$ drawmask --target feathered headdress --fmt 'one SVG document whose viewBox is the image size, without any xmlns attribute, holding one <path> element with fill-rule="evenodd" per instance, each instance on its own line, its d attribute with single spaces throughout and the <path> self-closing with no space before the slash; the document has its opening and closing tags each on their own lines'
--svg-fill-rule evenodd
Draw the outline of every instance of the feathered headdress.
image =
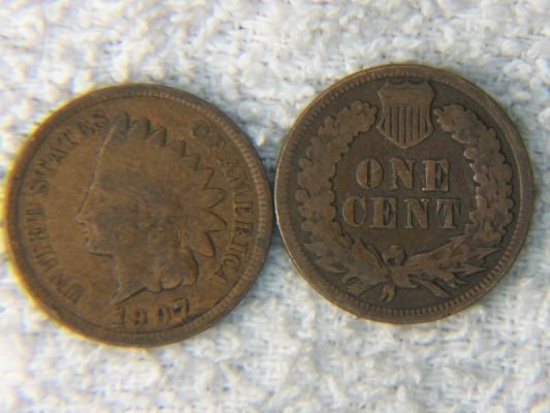
<svg viewBox="0 0 550 413">
<path fill-rule="evenodd" d="M 148 119 L 131 122 L 128 116 L 124 114 L 116 117 L 111 123 L 106 133 L 99 155 L 94 178 L 101 182 L 102 188 L 123 191 L 150 206 L 152 210 L 159 208 L 169 212 L 169 220 L 179 234 L 181 248 L 188 248 L 205 256 L 212 257 L 215 251 L 208 233 L 225 229 L 226 222 L 210 210 L 224 198 L 224 191 L 207 187 L 213 173 L 211 168 L 199 168 L 199 154 L 186 155 L 185 141 L 179 140 L 167 145 L 166 132 L 164 128 L 152 130 Z"/>
</svg>

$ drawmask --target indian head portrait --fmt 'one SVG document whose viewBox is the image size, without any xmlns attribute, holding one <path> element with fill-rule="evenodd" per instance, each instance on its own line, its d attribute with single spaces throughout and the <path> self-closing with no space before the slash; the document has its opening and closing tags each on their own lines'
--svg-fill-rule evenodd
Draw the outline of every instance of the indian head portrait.
<svg viewBox="0 0 550 413">
<path fill-rule="evenodd" d="M 168 143 L 165 128 L 153 128 L 150 121 L 145 119 L 133 120 L 125 113 L 114 118 L 104 133 L 90 185 L 76 218 L 84 233 L 86 253 L 109 256 L 113 263 L 113 273 L 118 285 L 111 299 L 112 304 L 120 304 L 138 293 L 145 291 L 155 293 L 195 284 L 200 274 L 200 258 L 215 256 L 215 249 L 210 233 L 226 229 L 226 222 L 211 209 L 224 199 L 224 190 L 208 187 L 213 171 L 208 168 L 199 168 L 199 155 L 186 154 L 186 145 L 183 139 Z"/>
<path fill-rule="evenodd" d="M 162 345 L 186 339 L 208 328 L 231 311 L 243 298 L 256 280 L 268 249 L 272 226 L 273 212 L 270 189 L 261 160 L 249 139 L 227 116 L 209 103 L 186 92 L 160 85 L 130 84 L 93 91 L 72 101 L 53 113 L 39 126 L 15 163 L 7 187 L 6 215 L 8 248 L 23 285 L 51 317 L 84 336 L 115 345 L 132 346 Z"/>
</svg>

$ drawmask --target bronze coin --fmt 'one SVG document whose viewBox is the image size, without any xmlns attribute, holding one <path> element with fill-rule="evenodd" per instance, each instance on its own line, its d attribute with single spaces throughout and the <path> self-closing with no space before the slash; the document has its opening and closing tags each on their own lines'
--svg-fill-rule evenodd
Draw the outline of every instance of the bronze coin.
<svg viewBox="0 0 550 413">
<path fill-rule="evenodd" d="M 457 312 L 486 294 L 511 267 L 525 238 L 532 209 L 533 184 L 527 155 L 517 131 L 503 111 L 490 97 L 470 82 L 452 73 L 419 65 L 388 65 L 361 71 L 342 80 L 317 97 L 301 115 L 291 130 L 280 155 L 275 184 L 276 212 L 283 239 L 299 271 L 314 288 L 331 301 L 358 316 L 386 322 L 409 323 L 433 320 Z"/>
<path fill-rule="evenodd" d="M 270 190 L 261 162 L 248 140 L 235 124 L 210 104 L 185 92 L 154 85 L 130 85 L 99 90 L 73 101 L 52 115 L 37 129 L 14 165 L 9 184 L 7 206 L 7 233 L 11 256 L 28 291 L 51 316 L 85 336 L 113 344 L 139 346 L 161 345 L 181 340 L 204 330 L 230 311 L 241 299 L 255 281 L 269 245 L 273 217 Z"/>
</svg>

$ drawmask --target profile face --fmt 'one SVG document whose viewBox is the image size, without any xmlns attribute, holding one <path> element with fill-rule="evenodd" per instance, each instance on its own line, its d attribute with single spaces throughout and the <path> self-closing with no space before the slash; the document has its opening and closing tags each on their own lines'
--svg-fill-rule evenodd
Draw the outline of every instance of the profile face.
<svg viewBox="0 0 550 413">
<path fill-rule="evenodd" d="M 85 236 L 84 249 L 91 254 L 106 255 L 113 259 L 117 287 L 112 301 L 117 305 L 143 290 L 156 293 L 183 285 L 195 285 L 200 271 L 200 261 L 197 257 L 214 257 L 215 251 L 209 232 L 225 230 L 226 222 L 210 210 L 224 198 L 224 191 L 208 187 L 211 175 L 210 168 L 200 168 L 198 156 L 184 154 L 184 141 L 178 147 L 167 147 L 164 129 L 151 130 L 149 120 L 131 122 L 126 114 L 115 118 L 107 130 L 98 157 L 91 184 L 76 218 L 81 225 Z"/>
<path fill-rule="evenodd" d="M 77 220 L 82 226 L 85 237 L 85 248 L 89 253 L 104 255 L 112 255 L 122 248 L 127 247 L 129 243 L 135 243 L 139 237 L 137 233 L 137 227 L 133 221 L 132 212 L 135 208 L 132 208 L 132 201 L 119 192 L 112 192 L 102 187 L 100 182 L 95 178 L 77 216 Z"/>
</svg>

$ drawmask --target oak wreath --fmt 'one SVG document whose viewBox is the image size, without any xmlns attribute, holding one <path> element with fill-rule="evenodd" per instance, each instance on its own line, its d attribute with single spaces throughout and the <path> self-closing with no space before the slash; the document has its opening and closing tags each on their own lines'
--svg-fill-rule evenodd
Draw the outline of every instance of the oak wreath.
<svg viewBox="0 0 550 413">
<path fill-rule="evenodd" d="M 348 292 L 357 296 L 374 287 L 383 284 L 380 300 L 388 302 L 393 300 L 397 288 L 412 288 L 425 287 L 437 297 L 450 297 L 449 293 L 435 282 L 440 281 L 448 288 L 455 289 L 467 282 L 457 276 L 467 276 L 484 270 L 483 263 L 487 256 L 497 251 L 495 247 L 506 233 L 505 227 L 512 221 L 513 217 L 509 210 L 512 206 L 510 181 L 513 173 L 501 152 L 501 145 L 494 131 L 482 123 L 474 112 L 459 105 L 450 105 L 433 111 L 444 131 L 451 134 L 452 139 L 464 146 L 463 154 L 474 173 L 476 209 L 471 212 L 463 234 L 450 239 L 447 243 L 432 250 L 415 254 L 407 258 L 402 248 L 394 245 L 382 252 L 358 239 L 353 240 L 336 220 L 337 212 L 334 202 L 333 179 L 336 173 L 336 165 L 349 150 L 352 143 L 360 134 L 368 132 L 374 123 L 377 109 L 360 101 L 355 101 L 333 116 L 327 116 L 306 151 L 306 156 L 299 160 L 298 184 L 303 189 L 296 191 L 295 198 L 300 203 L 299 212 L 305 220 L 301 225 L 302 230 L 310 234 L 310 242 L 304 246 L 316 256 L 316 263 L 326 271 L 340 275 Z"/>
</svg>

